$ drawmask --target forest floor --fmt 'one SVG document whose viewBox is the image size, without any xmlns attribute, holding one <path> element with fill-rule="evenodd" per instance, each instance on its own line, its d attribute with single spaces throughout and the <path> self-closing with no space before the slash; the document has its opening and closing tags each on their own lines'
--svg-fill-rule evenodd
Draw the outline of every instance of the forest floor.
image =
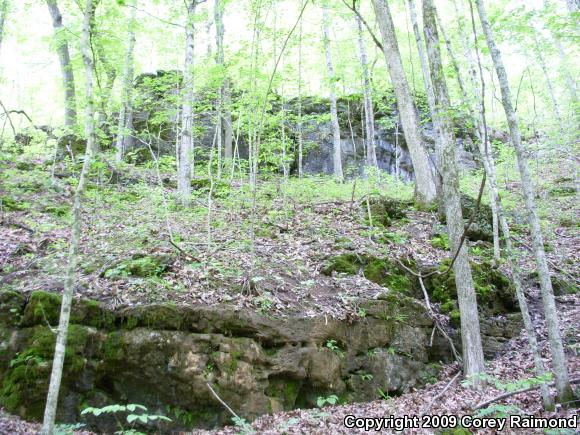
<svg viewBox="0 0 580 435">
<path fill-rule="evenodd" d="M 243 181 L 209 183 L 200 172 L 194 184 L 194 206 L 186 210 L 176 207 L 174 168 L 162 165 L 159 177 L 155 169 L 128 165 L 118 174 L 105 159 L 94 163 L 83 212 L 83 232 L 75 297 L 95 299 L 112 308 L 169 301 L 181 305 L 225 303 L 275 317 L 291 315 L 314 316 L 322 315 L 343 319 L 357 314 L 357 298 L 375 298 L 382 288 L 361 275 L 326 274 L 320 273 L 329 257 L 347 253 L 399 259 L 413 258 L 420 268 L 433 267 L 449 256 L 447 251 L 432 238 L 443 231 L 436 212 L 420 211 L 408 205 L 405 218 L 394 220 L 389 226 L 369 225 L 366 198 L 382 194 L 404 202 L 412 200 L 411 188 L 388 177 L 338 184 L 325 177 L 310 177 L 302 180 L 271 178 L 260 183 L 255 196 Z M 37 290 L 62 292 L 68 249 L 71 199 L 79 166 L 33 159 L 29 157 L 0 154 L 0 288 L 31 292 Z M 279 433 L 283 424 L 287 433 L 353 433 L 342 425 L 344 415 L 376 416 L 430 413 L 462 413 L 502 390 L 490 387 L 477 393 L 455 381 L 441 397 L 437 396 L 457 372 L 454 365 L 446 367 L 437 383 L 392 399 L 313 410 L 298 410 L 257 419 L 252 426 L 257 433 Z M 556 165 L 538 165 L 535 169 L 538 197 L 538 209 L 546 238 L 547 255 L 555 278 L 577 286 L 580 275 L 578 218 L 580 206 L 575 195 L 570 193 L 568 175 Z M 534 268 L 519 189 L 518 179 L 509 162 L 498 168 L 505 204 L 514 227 L 527 282 L 527 291 L 534 308 L 537 327 L 544 333 L 538 310 L 540 298 L 532 277 Z M 523 336 L 510 341 L 501 355 L 489 363 L 489 373 L 506 384 L 534 374 Z M 578 294 L 557 297 L 564 335 L 567 339 L 571 374 L 579 375 L 580 301 Z M 530 414 L 542 415 L 538 392 L 511 397 L 507 402 Z M 493 252 L 486 242 L 468 242 L 473 262 L 489 261 Z M 481 174 L 475 173 L 464 177 L 461 188 L 475 197 Z M 0 433 L 11 424 L 20 424 L 0 413 Z M 241 428 L 225 428 L 218 433 L 234 433 Z M 504 263 L 500 267 L 509 274 Z"/>
</svg>

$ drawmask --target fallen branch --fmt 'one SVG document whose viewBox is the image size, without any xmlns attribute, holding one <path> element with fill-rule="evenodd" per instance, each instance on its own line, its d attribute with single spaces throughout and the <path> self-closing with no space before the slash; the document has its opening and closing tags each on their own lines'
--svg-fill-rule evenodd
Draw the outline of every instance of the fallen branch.
<svg viewBox="0 0 580 435">
<path fill-rule="evenodd" d="M 486 407 L 492 403 L 509 397 L 523 393 L 534 390 L 538 389 L 544 384 L 538 384 L 527 388 L 515 391 L 502 394 L 479 404 L 473 408 L 474 411 L 482 408 Z M 580 378 L 572 378 L 569 383 L 572 384 L 580 383 Z M 555 381 L 548 383 L 549 388 L 555 386 Z"/>
<path fill-rule="evenodd" d="M 436 395 L 423 410 L 420 415 L 420 417 L 424 416 L 431 408 L 435 402 L 445 394 L 445 393 L 457 379 L 461 374 L 462 372 L 460 369 L 457 374 L 448 382 L 441 392 Z"/>
<path fill-rule="evenodd" d="M 205 383 L 213 395 L 237 420 L 240 420 L 240 417 L 233 411 L 229 405 L 220 398 L 208 382 Z"/>
</svg>

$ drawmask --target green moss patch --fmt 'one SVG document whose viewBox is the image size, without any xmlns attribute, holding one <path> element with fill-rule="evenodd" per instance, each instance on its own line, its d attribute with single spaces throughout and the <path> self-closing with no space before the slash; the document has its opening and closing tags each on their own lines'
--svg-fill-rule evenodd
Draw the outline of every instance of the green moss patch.
<svg viewBox="0 0 580 435">
<path fill-rule="evenodd" d="M 0 326 L 17 326 L 20 322 L 25 301 L 23 295 L 17 292 L 5 290 L 1 290 L 0 293 Z"/>
<path fill-rule="evenodd" d="M 24 326 L 44 325 L 48 324 L 55 325 L 59 322 L 62 295 L 41 291 L 31 293 L 29 301 L 24 310 L 23 318 L 22 322 Z M 103 309 L 97 301 L 89 300 L 75 300 L 71 309 L 71 315 L 70 320 L 71 324 L 80 324 L 97 328 L 110 329 L 114 324 L 114 316 L 110 311 Z"/>
<path fill-rule="evenodd" d="M 472 274 L 479 307 L 495 314 L 517 311 L 517 302 L 512 282 L 498 269 L 494 267 L 488 262 L 471 263 Z M 425 279 L 425 285 L 433 301 L 441 304 L 441 311 L 450 315 L 451 319 L 455 321 L 459 321 L 459 314 L 457 302 L 457 291 L 453 269 L 445 275 L 434 274 Z M 439 272 L 444 272 L 448 269 L 451 259 L 445 259 L 438 268 Z"/>
<path fill-rule="evenodd" d="M 109 278 L 134 277 L 148 278 L 146 277 L 157 277 L 163 274 L 168 268 L 171 261 L 171 257 L 166 255 L 148 255 L 136 254 L 133 258 L 122 261 L 105 271 L 104 277 Z"/>
<path fill-rule="evenodd" d="M 0 403 L 10 412 L 17 413 L 27 419 L 41 420 L 43 414 L 54 352 L 56 336 L 49 328 L 38 326 L 28 330 L 27 346 L 10 363 L 9 367 L 3 378 L 2 387 L 0 391 Z M 88 331 L 86 327 L 70 325 L 65 356 L 63 376 L 63 383 L 67 383 L 79 376 L 86 363 L 84 355 L 88 337 Z"/>
<path fill-rule="evenodd" d="M 11 197 L 5 196 L 0 196 L 0 208 L 6 211 L 23 211 L 28 209 L 29 207 L 28 203 L 18 201 Z"/>
<path fill-rule="evenodd" d="M 328 260 L 322 269 L 322 273 L 329 276 L 334 272 L 355 275 L 361 272 L 369 280 L 396 292 L 407 293 L 411 292 L 415 286 L 414 279 L 398 264 L 388 259 L 382 259 L 365 255 L 360 255 L 353 253 L 338 255 Z M 406 266 L 413 269 L 416 265 L 407 262 Z"/>
<path fill-rule="evenodd" d="M 375 197 L 369 200 L 369 208 L 363 205 L 365 216 L 365 223 L 370 224 L 368 213 L 368 209 L 370 209 L 372 224 L 374 226 L 382 226 L 386 227 L 392 224 L 393 220 L 402 219 L 408 216 L 407 215 L 406 211 L 411 205 L 411 203 L 383 197 Z"/>
</svg>

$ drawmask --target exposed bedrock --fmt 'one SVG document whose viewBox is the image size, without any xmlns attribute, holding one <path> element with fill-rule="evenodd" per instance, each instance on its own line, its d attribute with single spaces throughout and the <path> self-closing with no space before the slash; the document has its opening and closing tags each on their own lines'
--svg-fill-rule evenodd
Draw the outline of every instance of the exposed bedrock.
<svg viewBox="0 0 580 435">
<path fill-rule="evenodd" d="M 375 300 L 360 301 L 360 307 L 365 314 L 354 321 L 340 321 L 322 316 L 309 318 L 301 317 L 275 318 L 261 315 L 251 310 L 239 310 L 226 306 L 204 306 L 182 307 L 170 304 L 141 306 L 110 311 L 92 300 L 77 301 L 73 307 L 59 410 L 59 421 L 78 422 L 82 408 L 117 403 L 138 403 L 147 406 L 150 412 L 169 416 L 173 421 L 157 428 L 163 431 L 196 427 L 214 427 L 230 422 L 229 414 L 212 395 L 206 383 L 210 384 L 221 398 L 246 419 L 281 410 L 316 406 L 316 399 L 334 394 L 342 401 L 366 401 L 380 398 L 379 391 L 394 396 L 435 379 L 440 363 L 450 361 L 451 356 L 446 342 L 437 335 L 430 346 L 433 323 L 419 302 L 400 293 L 391 292 Z M 57 325 L 60 302 L 59 295 L 43 292 L 32 293 L 28 298 L 16 292 L 0 291 L 0 404 L 9 411 L 30 419 L 41 419 L 49 378 L 55 337 L 48 325 Z M 118 429 L 113 418 L 102 415 L 88 420 L 95 429 L 105 432 Z M 487 320 L 500 336 L 510 329 Z"/>
</svg>

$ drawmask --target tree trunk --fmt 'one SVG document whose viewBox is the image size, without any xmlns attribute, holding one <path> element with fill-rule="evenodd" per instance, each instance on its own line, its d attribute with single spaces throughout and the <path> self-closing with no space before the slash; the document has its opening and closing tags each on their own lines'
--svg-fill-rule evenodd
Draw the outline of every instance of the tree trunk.
<svg viewBox="0 0 580 435">
<path fill-rule="evenodd" d="M 436 181 L 429 163 L 429 158 L 422 139 L 418 114 L 412 98 L 407 79 L 404 72 L 393 23 L 389 8 L 386 0 L 373 0 L 374 8 L 383 41 L 383 50 L 390 76 L 394 89 L 405 137 L 415 173 L 416 183 L 416 198 L 418 202 L 428 206 L 436 200 L 437 194 Z"/>
<path fill-rule="evenodd" d="M 125 62 L 123 76 L 122 103 L 120 109 L 116 142 L 116 161 L 121 162 L 127 149 L 127 139 L 132 133 L 132 119 L 132 103 L 134 67 L 134 50 L 136 39 L 135 34 L 136 8 L 137 0 L 133 0 L 130 14 L 126 53 L 125 54 Z"/>
<path fill-rule="evenodd" d="M 486 163 L 492 167 L 495 172 L 495 166 L 491 152 L 487 153 L 481 152 L 483 148 L 490 149 L 490 143 L 482 143 L 487 140 L 484 134 L 484 123 L 482 117 L 474 111 L 472 101 L 468 94 L 466 86 L 462 78 L 461 71 L 450 40 L 447 36 L 442 22 L 438 13 L 436 16 L 438 25 L 444 38 L 448 54 L 452 62 L 460 90 L 462 103 L 467 106 L 470 116 L 476 126 L 476 133 L 479 149 L 483 160 L 488 159 Z M 481 91 L 477 83 L 477 75 L 475 63 L 472 53 L 468 46 L 468 38 L 461 25 L 459 31 L 462 38 L 467 57 L 470 74 L 469 73 L 473 93 L 476 97 L 477 104 L 482 105 L 482 98 Z M 492 225 L 494 256 L 495 261 L 500 261 L 501 254 L 499 236 L 499 223 L 497 215 L 497 205 L 494 196 L 490 193 L 490 204 L 492 212 Z M 457 4 L 455 3 L 457 16 L 465 17 L 457 9 Z"/>
<path fill-rule="evenodd" d="M 93 62 L 90 47 L 90 25 L 93 12 L 93 0 L 86 0 L 81 41 L 81 50 L 85 68 L 86 82 L 86 98 L 85 131 L 87 142 L 87 148 L 86 155 L 80 175 L 78 184 L 74 195 L 72 211 L 71 238 L 61 308 L 52 369 L 41 434 L 46 435 L 52 435 L 54 428 L 66 348 L 69 322 L 75 284 L 79 245 L 81 237 L 82 211 L 82 199 L 85 188 L 86 180 L 89 172 L 95 144 L 93 100 Z"/>
<path fill-rule="evenodd" d="M 224 34 L 225 32 L 223 20 L 224 6 L 224 0 L 215 0 L 214 11 L 214 18 L 216 29 L 216 64 L 222 67 L 223 80 L 219 91 L 218 114 L 218 125 L 216 128 L 220 129 L 218 140 L 218 152 L 221 160 L 221 150 L 223 145 L 223 151 L 226 169 L 232 162 L 232 151 L 233 135 L 232 120 L 230 108 L 231 104 L 231 94 L 229 82 L 225 69 L 224 54 Z M 220 178 L 221 169 L 217 171 Z"/>
<path fill-rule="evenodd" d="M 100 109 L 97 116 L 96 128 L 101 132 L 96 136 L 98 137 L 105 132 L 106 125 L 108 121 L 108 118 L 111 112 L 111 103 L 114 84 L 117 76 L 117 72 L 114 66 L 107 58 L 104 48 L 101 43 L 97 43 L 98 58 L 105 71 L 106 80 L 103 87 L 99 87 L 99 105 Z M 92 45 L 97 45 L 94 41 Z M 97 38 L 92 37 L 93 41 Z M 98 71 L 94 73 L 98 75 Z M 97 144 L 97 150 L 99 147 Z"/>
<path fill-rule="evenodd" d="M 301 179 L 303 175 L 303 134 L 302 99 L 302 45 L 303 29 L 302 20 L 300 20 L 298 56 L 298 109 L 297 107 L 298 115 L 298 122 L 297 120 L 298 128 L 298 175 Z"/>
<path fill-rule="evenodd" d="M 548 72 L 548 68 L 541 48 L 539 39 L 538 34 L 540 31 L 539 27 L 532 24 L 532 32 L 534 40 L 534 46 L 538 62 L 542 70 L 543 74 L 545 78 L 549 96 L 552 103 L 554 114 L 558 123 L 558 127 L 561 133 L 564 133 L 564 125 L 559 104 L 558 101 L 553 84 Z"/>
<path fill-rule="evenodd" d="M 522 141 L 516 114 L 512 104 L 512 98 L 506 71 L 500 52 L 495 43 L 485 8 L 482 0 L 475 0 L 485 36 L 496 71 L 500 85 L 502 101 L 510 132 L 511 141 L 515 151 L 522 184 L 523 193 L 533 244 L 547 326 L 549 339 L 556 379 L 556 386 L 560 402 L 565 402 L 571 399 L 573 395 L 569 382 L 566 357 L 564 353 L 559 327 L 559 323 L 553 293 L 552 285 L 543 244 L 543 237 L 535 204 L 535 193 L 528 165 L 526 153 Z"/>
<path fill-rule="evenodd" d="M 375 138 L 374 111 L 372 97 L 371 81 L 368 66 L 368 59 L 364 43 L 362 23 L 358 15 L 355 14 L 355 18 L 358 34 L 358 44 L 363 80 L 364 107 L 365 119 L 365 127 L 366 141 L 367 165 L 375 167 L 378 165 L 377 161 L 375 145 Z"/>
<path fill-rule="evenodd" d="M 3 39 L 3 34 L 6 17 L 8 9 L 8 0 L 0 0 L 0 49 Z"/>
<path fill-rule="evenodd" d="M 442 190 L 450 242 L 451 253 L 455 253 L 459 250 L 453 266 L 461 316 L 461 330 L 464 365 L 464 375 L 471 377 L 485 372 L 484 360 L 481 339 L 476 297 L 466 245 L 460 244 L 464 228 L 460 202 L 459 181 L 456 160 L 456 148 L 452 121 L 449 115 L 450 103 L 441 60 L 434 6 L 432 0 L 423 0 L 423 17 L 425 38 L 427 47 L 427 56 L 429 61 L 435 102 L 435 114 L 437 118 L 438 132 L 440 136 L 439 166 L 442 173 Z M 475 386 L 479 383 L 477 378 L 473 378 Z"/>
<path fill-rule="evenodd" d="M 330 91 L 330 106 L 333 141 L 333 159 L 334 175 L 337 180 L 342 182 L 344 179 L 342 164 L 340 130 L 337 109 L 337 100 L 335 92 L 335 83 L 336 79 L 333 67 L 330 43 L 329 30 L 331 24 L 328 9 L 328 5 L 325 1 L 323 8 L 323 28 L 325 52 L 326 59 L 327 75 Z"/>
<path fill-rule="evenodd" d="M 184 88 L 185 90 L 182 105 L 182 125 L 181 138 L 179 150 L 178 185 L 178 190 L 182 206 L 186 207 L 190 204 L 191 187 L 193 144 L 192 120 L 193 114 L 192 105 L 194 97 L 193 84 L 194 74 L 193 70 L 194 52 L 194 17 L 197 0 L 187 0 L 187 9 L 186 40 L 184 71 Z"/>
<path fill-rule="evenodd" d="M 485 111 L 485 83 L 482 76 L 478 77 L 477 69 L 480 64 L 479 53 L 477 46 L 475 46 L 476 60 L 469 45 L 469 38 L 465 30 L 465 16 L 462 6 L 460 12 L 455 1 L 455 8 L 456 16 L 460 20 L 459 25 L 461 39 L 468 63 L 469 72 L 468 76 L 472 91 L 476 98 L 476 103 L 480 108 L 477 119 L 478 145 L 488 182 L 494 221 L 498 221 L 505 239 L 505 254 L 510 267 L 518 301 L 528 339 L 529 348 L 534 358 L 535 371 L 539 377 L 545 375 L 545 369 L 538 345 L 534 326 L 531 319 L 522 281 L 517 255 L 512 244 L 510 231 L 506 216 L 500 199 L 494 162 L 491 148 L 488 138 Z M 543 402 L 546 409 L 552 409 L 553 405 L 547 384 L 542 384 L 541 389 Z M 473 41 L 477 41 L 477 35 L 474 27 Z M 496 248 L 495 243 L 496 241 L 494 232 L 494 255 Z"/>
<path fill-rule="evenodd" d="M 61 69 L 64 91 L 64 102 L 65 112 L 64 123 L 67 134 L 72 134 L 77 122 L 75 87 L 75 83 L 73 69 L 71 62 L 67 40 L 66 36 L 66 32 L 63 25 L 62 16 L 58 7 L 57 0 L 46 0 L 48 8 L 52 18 L 54 33 Z"/>
</svg>

